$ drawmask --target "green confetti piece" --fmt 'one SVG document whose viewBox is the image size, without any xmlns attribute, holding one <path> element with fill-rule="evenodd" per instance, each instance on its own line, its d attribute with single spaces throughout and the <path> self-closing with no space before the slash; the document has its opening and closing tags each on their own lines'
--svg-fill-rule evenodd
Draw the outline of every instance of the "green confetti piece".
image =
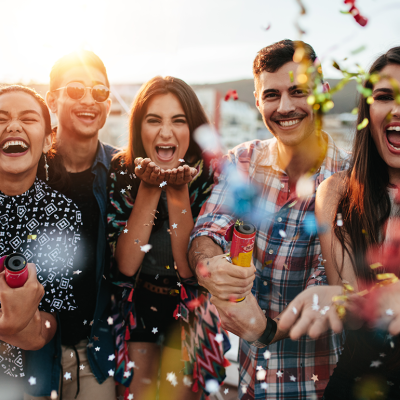
<svg viewBox="0 0 400 400">
<path fill-rule="evenodd" d="M 340 71 L 341 71 L 341 69 L 337 62 L 335 61 L 334 60 L 332 66 L 336 69 Z"/>
<path fill-rule="evenodd" d="M 395 97 L 396 103 L 400 104 L 400 94 L 399 94 Z"/>
<path fill-rule="evenodd" d="M 354 110 L 351 111 L 351 114 L 356 115 L 358 114 L 358 108 L 356 107 L 352 109 Z"/>
<path fill-rule="evenodd" d="M 364 45 L 360 46 L 360 47 L 356 49 L 351 52 L 352 55 L 355 55 L 365 50 L 367 48 L 365 47 L 367 46 Z"/>
<path fill-rule="evenodd" d="M 368 118 L 364 118 L 364 119 L 361 123 L 357 125 L 357 130 L 360 130 L 366 127 L 368 124 L 369 123 Z"/>
<path fill-rule="evenodd" d="M 295 82 L 294 81 L 294 78 L 293 71 L 289 71 L 289 75 L 291 83 Z"/>
<path fill-rule="evenodd" d="M 371 96 L 369 96 L 366 101 L 368 105 L 369 104 L 373 104 L 374 100 L 375 99 Z"/>
</svg>

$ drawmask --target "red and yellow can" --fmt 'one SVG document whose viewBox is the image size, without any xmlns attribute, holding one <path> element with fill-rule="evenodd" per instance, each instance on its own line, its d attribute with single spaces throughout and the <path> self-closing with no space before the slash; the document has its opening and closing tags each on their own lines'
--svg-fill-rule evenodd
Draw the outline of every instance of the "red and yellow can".
<svg viewBox="0 0 400 400">
<path fill-rule="evenodd" d="M 250 267 L 251 263 L 254 245 L 255 242 L 256 228 L 253 224 L 244 222 L 234 226 L 230 253 L 230 257 L 233 264 L 244 267 Z M 244 300 L 244 296 L 243 298 L 235 300 L 238 302 Z"/>
</svg>

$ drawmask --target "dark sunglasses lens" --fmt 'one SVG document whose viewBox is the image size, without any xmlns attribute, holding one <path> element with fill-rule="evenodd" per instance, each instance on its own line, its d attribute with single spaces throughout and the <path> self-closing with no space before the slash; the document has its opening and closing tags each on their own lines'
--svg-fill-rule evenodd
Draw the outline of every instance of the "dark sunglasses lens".
<svg viewBox="0 0 400 400">
<path fill-rule="evenodd" d="M 92 95 L 95 101 L 100 103 L 105 101 L 108 99 L 110 92 L 109 88 L 103 85 L 97 85 L 93 87 L 92 91 Z"/>
<path fill-rule="evenodd" d="M 83 84 L 79 83 L 71 83 L 67 85 L 67 93 L 70 98 L 76 100 L 80 99 L 83 97 L 85 92 L 85 88 Z"/>
</svg>

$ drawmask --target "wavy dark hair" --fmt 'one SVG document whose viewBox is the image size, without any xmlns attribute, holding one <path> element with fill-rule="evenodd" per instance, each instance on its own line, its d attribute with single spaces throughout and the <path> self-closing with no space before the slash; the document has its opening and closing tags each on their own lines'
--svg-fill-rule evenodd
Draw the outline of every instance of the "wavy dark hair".
<svg viewBox="0 0 400 400">
<path fill-rule="evenodd" d="M 382 241 L 384 224 L 390 216 L 391 204 L 387 189 L 389 182 L 389 175 L 387 165 L 380 156 L 371 135 L 371 123 L 366 127 L 356 132 L 353 144 L 353 154 L 349 169 L 346 173 L 344 183 L 345 191 L 338 204 L 337 212 L 342 213 L 343 219 L 343 227 L 338 227 L 333 220 L 334 231 L 342 246 L 342 267 L 335 265 L 340 275 L 343 268 L 343 262 L 345 251 L 350 256 L 353 269 L 358 279 L 367 283 L 375 281 L 375 274 L 368 265 L 365 257 L 367 249 L 371 245 L 378 244 Z M 369 73 L 378 73 L 388 65 L 400 65 L 400 47 L 394 47 L 378 58 L 371 66 Z M 370 122 L 370 107 L 365 98 L 360 95 L 357 125 L 367 118 Z M 364 82 L 364 87 L 372 89 L 373 85 L 370 81 Z"/>
<path fill-rule="evenodd" d="M 63 164 L 62 157 L 58 155 L 55 142 L 55 134 L 52 129 L 50 113 L 45 101 L 34 89 L 20 85 L 8 85 L 0 88 L 0 96 L 4 94 L 11 93 L 22 92 L 27 94 L 34 98 L 39 105 L 40 106 L 45 123 L 45 135 L 52 135 L 52 148 L 46 153 L 47 161 L 49 168 L 49 181 L 46 181 L 45 171 L 44 164 L 45 166 L 44 155 L 43 153 L 39 160 L 37 173 L 37 177 L 45 182 L 54 189 L 62 192 L 66 187 L 69 181 L 69 176 Z"/>
<path fill-rule="evenodd" d="M 146 111 L 147 105 L 151 98 L 157 95 L 163 95 L 171 93 L 177 97 L 185 113 L 189 128 L 190 136 L 190 143 L 185 158 L 189 164 L 193 164 L 201 158 L 202 151 L 194 139 L 193 136 L 195 129 L 204 124 L 208 124 L 209 122 L 204 110 L 193 89 L 181 79 L 168 76 L 166 77 L 157 76 L 143 84 L 135 98 L 132 105 L 129 121 L 129 131 L 128 146 L 123 153 L 127 166 L 132 167 L 133 161 L 136 157 L 146 157 L 141 135 L 141 124 Z"/>
</svg>

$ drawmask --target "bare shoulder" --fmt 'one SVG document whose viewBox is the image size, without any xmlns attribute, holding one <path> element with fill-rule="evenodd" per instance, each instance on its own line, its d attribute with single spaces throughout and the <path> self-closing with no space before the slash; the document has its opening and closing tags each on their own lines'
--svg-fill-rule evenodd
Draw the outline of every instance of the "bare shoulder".
<svg viewBox="0 0 400 400">
<path fill-rule="evenodd" d="M 345 191 L 345 182 L 346 172 L 344 171 L 335 174 L 330 177 L 322 182 L 319 186 L 316 194 L 315 207 L 316 213 L 320 215 L 324 220 L 325 218 L 321 216 L 331 219 L 332 215 L 336 210 L 339 202 L 343 195 Z"/>
</svg>

